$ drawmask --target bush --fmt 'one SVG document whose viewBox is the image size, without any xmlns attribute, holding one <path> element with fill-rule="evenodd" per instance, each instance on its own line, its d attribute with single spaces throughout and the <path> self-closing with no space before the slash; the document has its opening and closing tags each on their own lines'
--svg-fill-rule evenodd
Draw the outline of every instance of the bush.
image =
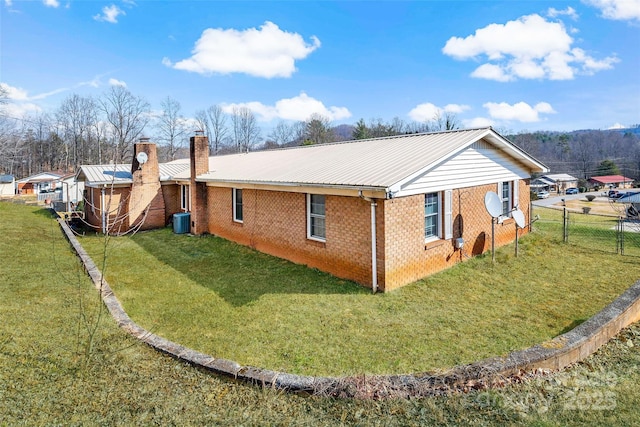
<svg viewBox="0 0 640 427">
<path fill-rule="evenodd" d="M 594 200 L 596 196 L 591 194 L 587 195 L 584 197 L 590 202 Z"/>
</svg>

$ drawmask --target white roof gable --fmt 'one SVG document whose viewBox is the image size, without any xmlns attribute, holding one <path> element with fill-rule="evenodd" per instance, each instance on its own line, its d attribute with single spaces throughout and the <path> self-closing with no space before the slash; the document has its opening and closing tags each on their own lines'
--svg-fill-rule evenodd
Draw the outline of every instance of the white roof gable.
<svg viewBox="0 0 640 427">
<path fill-rule="evenodd" d="M 198 181 L 225 183 L 279 185 L 335 186 L 392 191 L 426 173 L 448 159 L 481 140 L 510 160 L 528 171 L 546 172 L 547 168 L 490 128 L 406 135 L 291 148 L 209 157 L 209 172 L 198 176 Z M 175 179 L 189 179 L 189 170 L 176 175 Z"/>
</svg>

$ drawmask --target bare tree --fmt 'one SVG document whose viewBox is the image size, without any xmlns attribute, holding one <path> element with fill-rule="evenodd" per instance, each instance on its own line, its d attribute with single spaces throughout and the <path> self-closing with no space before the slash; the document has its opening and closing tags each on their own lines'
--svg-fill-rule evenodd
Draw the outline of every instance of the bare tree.
<svg viewBox="0 0 640 427">
<path fill-rule="evenodd" d="M 95 115 L 92 113 L 95 109 L 94 101 L 90 98 L 84 98 L 74 93 L 63 101 L 56 114 L 57 120 L 63 130 L 63 134 L 66 145 L 66 162 L 65 169 L 68 170 L 72 167 L 74 171 L 78 169 L 79 165 L 85 162 L 86 158 L 86 144 Z"/>
<path fill-rule="evenodd" d="M 111 135 L 114 140 L 115 155 L 114 160 L 117 162 L 123 162 L 131 155 L 130 150 L 133 143 L 142 133 L 149 120 L 149 111 L 150 107 L 147 101 L 142 98 L 134 96 L 124 86 L 112 86 L 110 90 L 100 101 L 102 109 L 110 126 Z"/>
<path fill-rule="evenodd" d="M 163 142 L 170 160 L 174 160 L 177 152 L 182 146 L 184 139 L 188 132 L 185 119 L 180 113 L 181 105 L 177 100 L 167 97 L 161 103 L 162 109 L 162 113 L 158 119 L 158 128 L 160 133 L 159 140 Z"/>
<path fill-rule="evenodd" d="M 233 136 L 234 142 L 234 146 L 237 152 L 247 152 L 257 144 L 261 139 L 260 135 L 261 131 L 257 124 L 255 116 L 251 110 L 245 107 L 234 107 L 232 115 Z"/>
<path fill-rule="evenodd" d="M 276 125 L 268 136 L 271 141 L 277 146 L 281 146 L 290 142 L 294 140 L 295 134 L 295 130 L 294 125 L 287 124 L 284 120 L 280 120 Z"/>
<path fill-rule="evenodd" d="M 217 154 L 220 150 L 227 142 L 229 138 L 229 130 L 227 126 L 227 116 L 223 110 L 219 105 L 211 105 L 206 111 L 209 122 L 211 135 L 209 139 L 210 143 L 210 149 L 213 155 Z"/>
<path fill-rule="evenodd" d="M 448 112 L 437 112 L 432 122 L 431 130 L 438 131 L 454 130 L 460 128 L 455 114 Z"/>
</svg>

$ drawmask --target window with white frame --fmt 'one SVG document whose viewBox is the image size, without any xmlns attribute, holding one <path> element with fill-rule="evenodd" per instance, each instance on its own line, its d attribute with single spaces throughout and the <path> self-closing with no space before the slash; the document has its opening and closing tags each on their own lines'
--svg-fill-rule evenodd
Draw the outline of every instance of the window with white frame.
<svg viewBox="0 0 640 427">
<path fill-rule="evenodd" d="M 237 222 L 243 222 L 243 200 L 242 189 L 238 189 L 234 188 L 232 193 L 233 203 L 233 220 Z"/>
<path fill-rule="evenodd" d="M 518 190 L 519 180 L 512 181 L 507 181 L 498 183 L 498 194 L 500 198 L 502 205 L 502 217 L 511 217 L 514 208 L 518 207 Z"/>
<path fill-rule="evenodd" d="M 181 200 L 181 209 L 185 212 L 191 211 L 190 210 L 190 186 L 188 185 L 182 185 L 180 186 L 181 196 L 180 194 Z"/>
<path fill-rule="evenodd" d="M 511 210 L 511 186 L 510 182 L 502 182 L 500 186 L 500 196 L 502 203 L 502 216 L 508 216 Z"/>
<path fill-rule="evenodd" d="M 424 211 L 424 220 L 425 240 L 432 240 L 440 237 L 440 222 L 441 224 L 440 214 L 441 210 L 439 193 L 429 193 L 425 194 Z"/>
<path fill-rule="evenodd" d="M 325 218 L 325 195 L 307 194 L 307 234 L 308 238 L 316 240 L 325 241 L 326 237 Z"/>
</svg>

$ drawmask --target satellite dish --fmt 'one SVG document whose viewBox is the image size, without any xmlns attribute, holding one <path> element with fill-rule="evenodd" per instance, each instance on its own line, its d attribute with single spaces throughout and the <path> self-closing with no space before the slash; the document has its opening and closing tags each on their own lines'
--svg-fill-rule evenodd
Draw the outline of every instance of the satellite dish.
<svg viewBox="0 0 640 427">
<path fill-rule="evenodd" d="M 518 208 L 512 212 L 512 215 L 518 227 L 522 229 L 525 227 L 525 220 L 524 213 Z"/>
<path fill-rule="evenodd" d="M 137 154 L 136 158 L 139 164 L 141 164 L 141 165 L 146 163 L 148 159 L 148 155 L 144 152 L 141 152 Z"/>
<path fill-rule="evenodd" d="M 494 218 L 496 218 L 502 215 L 502 203 L 499 197 L 496 193 L 492 192 L 487 192 L 485 196 L 484 203 L 485 201 L 485 207 L 488 213 Z"/>
</svg>

